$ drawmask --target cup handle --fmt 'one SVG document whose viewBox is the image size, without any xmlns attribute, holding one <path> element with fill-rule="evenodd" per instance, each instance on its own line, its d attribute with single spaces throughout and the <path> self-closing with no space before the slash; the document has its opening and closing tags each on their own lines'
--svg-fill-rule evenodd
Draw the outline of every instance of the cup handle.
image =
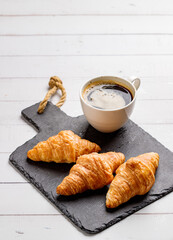
<svg viewBox="0 0 173 240">
<path fill-rule="evenodd" d="M 138 90 L 139 86 L 140 88 L 141 80 L 139 78 L 135 77 L 130 77 L 129 79 L 131 83 L 135 86 L 136 90 Z"/>
</svg>

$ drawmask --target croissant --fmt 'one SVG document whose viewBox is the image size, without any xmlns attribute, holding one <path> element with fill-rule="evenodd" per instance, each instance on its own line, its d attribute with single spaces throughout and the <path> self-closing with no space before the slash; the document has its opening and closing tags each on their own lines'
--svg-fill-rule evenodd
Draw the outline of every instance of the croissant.
<svg viewBox="0 0 173 240">
<path fill-rule="evenodd" d="M 65 195 L 73 195 L 79 193 L 81 193 L 89 189 L 95 190 L 101 188 L 106 185 L 110 183 L 113 179 L 113 172 L 124 162 L 125 158 L 124 154 L 120 153 L 110 152 L 106 153 L 97 154 L 99 153 L 93 153 L 86 155 L 80 156 L 77 160 L 76 164 L 72 167 L 68 176 L 63 179 L 62 183 L 58 186 L 56 190 L 58 194 Z"/>
<path fill-rule="evenodd" d="M 53 161 L 57 163 L 67 163 L 76 162 L 77 158 L 81 155 L 100 151 L 100 147 L 96 144 L 84 139 L 82 139 L 71 131 L 69 130 L 66 130 L 59 132 L 58 135 L 50 137 L 45 141 L 40 142 L 32 149 L 28 151 L 27 156 L 29 158 L 34 161 L 42 161 L 49 162 Z"/>
<path fill-rule="evenodd" d="M 109 208 L 114 208 L 127 201 L 136 195 L 143 195 L 149 191 L 153 185 L 155 181 L 155 175 L 154 175 L 159 163 L 159 156 L 157 153 L 151 152 L 150 153 L 146 153 L 129 159 L 126 163 L 122 164 L 116 171 L 116 175 L 113 181 L 111 182 L 110 187 L 107 193 L 106 198 L 106 207 Z"/>
</svg>

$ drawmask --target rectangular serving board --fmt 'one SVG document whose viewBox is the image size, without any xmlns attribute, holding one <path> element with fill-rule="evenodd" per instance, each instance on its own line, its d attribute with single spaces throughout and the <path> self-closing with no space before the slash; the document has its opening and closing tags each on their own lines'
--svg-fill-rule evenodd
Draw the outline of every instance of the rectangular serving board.
<svg viewBox="0 0 173 240">
<path fill-rule="evenodd" d="M 80 229 L 88 233 L 97 233 L 109 227 L 123 219 L 173 191 L 173 153 L 165 147 L 145 131 L 130 120 L 120 129 L 116 132 L 107 134 L 99 132 L 89 125 L 84 116 L 75 117 L 71 117 L 49 102 L 43 114 L 37 114 L 38 103 L 23 110 L 22 115 L 25 119 L 39 131 L 36 136 L 19 147 L 11 154 L 9 160 L 12 165 L 19 170 L 24 177 L 30 182 L 50 201 Z M 61 196 L 56 194 L 56 186 L 61 183 L 64 177 L 68 175 L 69 171 L 73 164 L 63 164 L 39 162 L 34 162 L 27 158 L 27 151 L 33 148 L 39 142 L 45 140 L 49 137 L 57 134 L 62 130 L 71 130 L 83 138 L 87 139 L 100 145 L 102 149 L 101 152 L 115 151 L 124 153 L 127 159 L 134 156 L 148 152 L 157 152 L 160 156 L 160 162 L 156 174 L 156 182 L 150 191 L 143 196 L 136 196 L 123 205 L 109 211 L 105 206 L 105 199 L 109 186 L 103 188 L 95 191 L 90 190 L 74 196 Z"/>
</svg>

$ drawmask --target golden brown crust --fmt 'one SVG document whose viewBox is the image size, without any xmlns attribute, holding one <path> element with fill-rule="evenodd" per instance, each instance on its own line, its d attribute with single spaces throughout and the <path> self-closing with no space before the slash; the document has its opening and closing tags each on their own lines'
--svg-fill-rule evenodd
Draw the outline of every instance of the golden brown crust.
<svg viewBox="0 0 173 240">
<path fill-rule="evenodd" d="M 114 208 L 127 201 L 136 195 L 142 195 L 146 193 L 150 190 L 153 185 L 155 181 L 155 175 L 154 175 L 159 163 L 159 155 L 156 153 L 150 152 L 152 153 L 149 153 L 143 154 L 133 158 L 131 158 L 125 163 L 120 166 L 116 171 L 116 175 L 114 179 L 111 184 L 106 197 L 106 206 L 109 208 Z"/>
<path fill-rule="evenodd" d="M 28 151 L 27 156 L 29 158 L 34 161 L 42 161 L 49 162 L 53 161 L 59 163 L 67 163 L 76 162 L 77 158 L 81 155 L 90 153 L 94 152 L 98 152 L 102 149 L 96 144 L 84 139 L 82 139 L 71 131 L 69 130 L 65 130 L 60 132 L 59 131 L 58 135 L 50 137 L 45 141 L 40 142 L 32 149 Z"/>
<path fill-rule="evenodd" d="M 110 183 L 113 179 L 113 173 L 116 169 L 119 166 L 124 162 L 125 158 L 125 156 L 121 153 L 110 152 L 106 153 L 101 153 L 103 154 L 93 153 L 81 156 L 78 158 L 76 164 L 72 167 L 68 176 L 64 178 L 64 179 L 61 184 L 57 187 L 57 193 L 63 195 L 72 195 L 74 194 L 83 192 L 89 189 L 93 190 L 101 188 L 106 185 Z"/>
</svg>

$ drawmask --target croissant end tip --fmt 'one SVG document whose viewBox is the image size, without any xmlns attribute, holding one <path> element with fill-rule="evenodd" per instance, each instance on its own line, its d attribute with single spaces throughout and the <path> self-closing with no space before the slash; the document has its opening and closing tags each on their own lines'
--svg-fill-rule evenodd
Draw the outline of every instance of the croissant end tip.
<svg viewBox="0 0 173 240">
<path fill-rule="evenodd" d="M 37 154 L 37 150 L 36 149 L 32 149 L 27 152 L 27 157 L 32 160 L 37 161 L 38 161 L 37 156 L 36 158 Z"/>
<path fill-rule="evenodd" d="M 119 205 L 117 200 L 113 199 L 115 200 L 112 202 L 113 201 L 108 199 L 110 198 L 106 199 L 106 207 L 109 208 L 115 208 Z"/>
<path fill-rule="evenodd" d="M 68 192 L 60 185 L 62 184 L 58 185 L 56 189 L 56 193 L 60 195 L 70 195 L 72 194 L 68 194 Z"/>
<path fill-rule="evenodd" d="M 56 189 L 56 193 L 59 194 L 60 194 L 60 192 L 59 185 Z"/>
<path fill-rule="evenodd" d="M 125 155 L 123 153 L 119 152 L 118 151 L 119 156 L 122 160 L 122 164 L 125 160 Z"/>
<path fill-rule="evenodd" d="M 96 152 L 100 152 L 101 151 L 101 147 L 98 145 L 96 145 Z"/>
</svg>

